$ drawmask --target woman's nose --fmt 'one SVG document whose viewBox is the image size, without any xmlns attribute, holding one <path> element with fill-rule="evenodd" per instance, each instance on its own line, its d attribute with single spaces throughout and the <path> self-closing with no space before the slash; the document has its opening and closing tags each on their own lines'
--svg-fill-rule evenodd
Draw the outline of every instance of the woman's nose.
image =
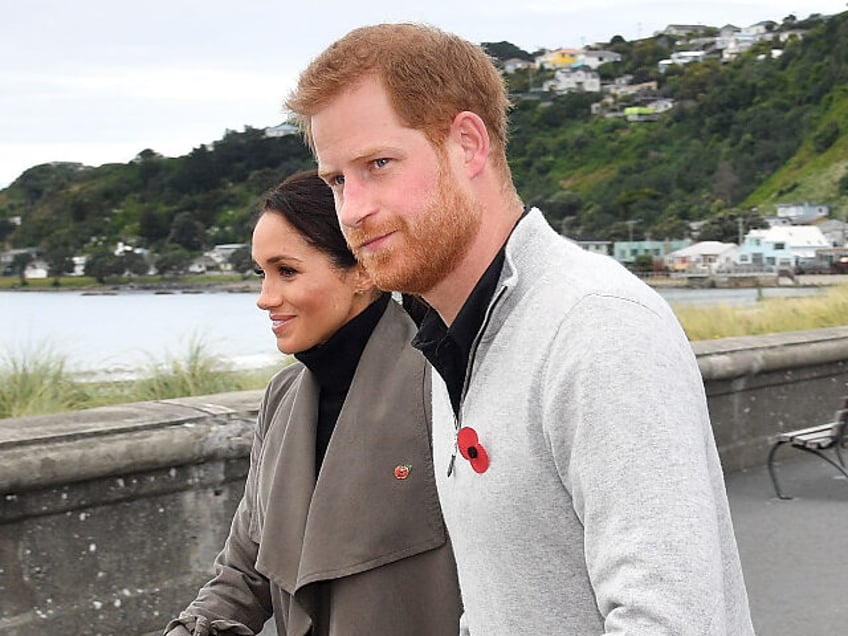
<svg viewBox="0 0 848 636">
<path fill-rule="evenodd" d="M 275 291 L 266 278 L 263 278 L 259 294 L 256 301 L 258 308 L 265 311 L 277 306 L 281 303 L 281 300 L 279 292 Z"/>
</svg>

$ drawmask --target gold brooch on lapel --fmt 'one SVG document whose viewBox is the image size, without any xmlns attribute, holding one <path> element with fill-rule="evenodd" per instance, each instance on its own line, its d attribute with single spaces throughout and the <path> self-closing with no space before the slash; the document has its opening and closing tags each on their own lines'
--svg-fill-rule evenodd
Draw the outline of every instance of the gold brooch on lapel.
<svg viewBox="0 0 848 636">
<path fill-rule="evenodd" d="M 407 479 L 411 470 L 412 465 L 404 465 L 402 464 L 395 467 L 393 472 L 395 478 L 399 480 L 403 480 Z"/>
</svg>

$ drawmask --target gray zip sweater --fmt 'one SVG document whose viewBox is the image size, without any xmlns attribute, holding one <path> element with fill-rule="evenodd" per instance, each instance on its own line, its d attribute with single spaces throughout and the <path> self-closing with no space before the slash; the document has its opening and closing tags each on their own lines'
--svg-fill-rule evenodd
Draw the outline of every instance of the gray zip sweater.
<svg viewBox="0 0 848 636">
<path fill-rule="evenodd" d="M 440 497 L 455 553 L 468 626 L 472 636 L 644 634 L 740 636 L 754 634 L 721 470 L 708 415 L 702 380 L 688 340 L 664 300 L 610 258 L 589 253 L 554 233 L 536 209 L 518 224 L 508 242 L 500 281 L 469 362 L 469 376 L 457 424 L 444 383 L 433 373 L 434 459 Z M 491 461 L 487 470 L 480 474 L 458 453 L 451 476 L 447 475 L 458 425 L 474 428 Z"/>
</svg>

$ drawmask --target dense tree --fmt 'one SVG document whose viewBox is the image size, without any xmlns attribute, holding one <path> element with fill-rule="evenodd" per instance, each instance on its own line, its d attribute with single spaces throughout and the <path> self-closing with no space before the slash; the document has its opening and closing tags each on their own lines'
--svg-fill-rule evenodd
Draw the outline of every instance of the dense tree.
<svg viewBox="0 0 848 636">
<path fill-rule="evenodd" d="M 0 245 L 2 245 L 6 240 L 16 229 L 16 225 L 9 220 L 4 218 L 0 218 Z"/>
<path fill-rule="evenodd" d="M 187 271 L 192 259 L 192 255 L 184 249 L 179 247 L 172 247 L 160 254 L 155 261 L 155 266 L 159 274 L 165 276 L 179 276 L 183 274 Z"/>
<path fill-rule="evenodd" d="M 180 212 L 174 218 L 168 238 L 168 243 L 176 245 L 191 251 L 200 251 L 204 248 L 205 242 L 205 226 L 195 218 L 194 214 L 190 212 Z"/>
<path fill-rule="evenodd" d="M 60 277 L 74 271 L 74 263 L 72 259 L 75 252 L 75 246 L 78 242 L 72 230 L 66 228 L 49 235 L 41 245 L 41 252 L 48 265 L 48 275 L 53 278 L 55 287 L 60 284 Z"/>
<path fill-rule="evenodd" d="M 27 251 L 15 253 L 11 265 L 13 271 L 18 275 L 20 283 L 23 286 L 27 285 L 27 281 L 25 275 L 26 270 L 29 265 L 34 259 L 33 255 Z"/>
<path fill-rule="evenodd" d="M 129 275 L 142 276 L 148 273 L 149 265 L 143 254 L 135 251 L 128 251 L 122 254 L 121 259 L 123 264 L 124 272 Z"/>
<path fill-rule="evenodd" d="M 254 266 L 250 248 L 245 246 L 237 249 L 233 251 L 228 260 L 229 263 L 234 271 L 243 274 L 252 271 Z"/>
<path fill-rule="evenodd" d="M 506 41 L 500 42 L 483 42 L 481 45 L 488 55 L 501 62 L 514 58 L 529 61 L 534 61 L 534 56 L 511 43 Z"/>
<path fill-rule="evenodd" d="M 85 275 L 94 277 L 98 283 L 104 284 L 108 278 L 123 275 L 125 270 L 123 260 L 111 251 L 104 248 L 99 248 L 87 257 L 84 269 Z"/>
</svg>

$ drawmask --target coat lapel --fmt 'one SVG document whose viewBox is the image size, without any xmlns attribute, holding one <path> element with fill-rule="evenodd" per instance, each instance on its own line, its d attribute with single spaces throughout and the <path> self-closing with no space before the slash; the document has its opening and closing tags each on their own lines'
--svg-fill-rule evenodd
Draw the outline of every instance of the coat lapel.
<svg viewBox="0 0 848 636">
<path fill-rule="evenodd" d="M 283 395 L 275 410 L 263 444 L 257 481 L 256 509 L 259 522 L 258 551 L 256 565 L 258 570 L 276 582 L 283 589 L 292 595 L 296 586 L 300 564 L 302 543 L 315 483 L 315 448 L 318 386 L 309 372 L 304 368 L 290 390 Z"/>
<path fill-rule="evenodd" d="M 306 370 L 295 388 L 284 396 L 266 437 L 263 461 L 268 482 L 260 489 L 259 500 L 267 502 L 256 567 L 289 593 L 308 597 L 308 584 L 354 574 L 438 547 L 447 540 L 434 481 L 429 425 L 429 370 L 425 360 L 409 343 L 414 335 L 414 325 L 397 304 L 391 301 L 365 348 L 332 437 L 316 484 L 314 479 L 315 431 L 318 388 Z"/>
</svg>

